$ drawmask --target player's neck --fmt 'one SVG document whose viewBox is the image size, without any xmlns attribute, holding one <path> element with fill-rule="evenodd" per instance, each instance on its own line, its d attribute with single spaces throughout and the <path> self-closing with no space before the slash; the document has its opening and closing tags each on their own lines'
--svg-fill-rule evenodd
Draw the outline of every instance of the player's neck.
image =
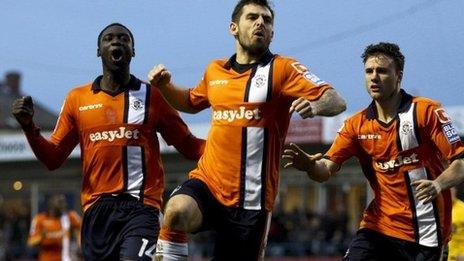
<svg viewBox="0 0 464 261">
<path fill-rule="evenodd" d="M 103 73 L 103 77 L 100 84 L 101 89 L 106 91 L 109 92 L 118 92 L 128 84 L 130 80 L 130 75 L 129 68 L 126 68 L 121 70 L 115 71 L 104 69 Z"/>
<path fill-rule="evenodd" d="M 236 49 L 236 62 L 240 64 L 252 64 L 256 63 L 260 61 L 264 54 L 266 54 L 266 51 L 262 53 L 257 54 L 253 53 L 251 53 L 245 49 L 240 46 L 240 44 L 239 43 Z"/>
<path fill-rule="evenodd" d="M 387 99 L 380 101 L 375 101 L 376 108 L 377 110 L 378 120 L 379 120 L 385 123 L 388 123 L 396 117 L 398 113 L 398 110 L 400 106 L 402 97 L 401 92 L 397 92 Z"/>
</svg>

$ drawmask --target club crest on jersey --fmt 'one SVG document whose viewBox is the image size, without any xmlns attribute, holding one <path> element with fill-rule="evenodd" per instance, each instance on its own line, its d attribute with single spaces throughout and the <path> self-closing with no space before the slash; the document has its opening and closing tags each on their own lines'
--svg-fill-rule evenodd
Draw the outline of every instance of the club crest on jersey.
<svg viewBox="0 0 464 261">
<path fill-rule="evenodd" d="M 261 74 L 260 75 L 256 75 L 255 78 L 255 83 L 254 83 L 256 88 L 260 88 L 266 85 L 267 81 L 266 76 Z"/>
<path fill-rule="evenodd" d="M 402 124 L 400 131 L 404 134 L 406 135 L 410 133 L 413 129 L 413 125 L 412 123 L 408 121 L 404 121 Z"/>
<path fill-rule="evenodd" d="M 141 100 L 137 98 L 133 99 L 131 103 L 131 107 L 135 110 L 138 110 L 143 109 L 144 105 L 142 101 L 143 100 Z"/>
</svg>

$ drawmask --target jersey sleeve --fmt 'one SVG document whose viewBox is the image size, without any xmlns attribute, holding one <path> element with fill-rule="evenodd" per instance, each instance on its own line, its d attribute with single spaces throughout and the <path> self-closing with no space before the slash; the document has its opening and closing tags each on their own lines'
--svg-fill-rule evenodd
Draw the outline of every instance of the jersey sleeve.
<svg viewBox="0 0 464 261">
<path fill-rule="evenodd" d="M 326 158 L 340 166 L 348 159 L 353 156 L 356 156 L 358 147 L 357 140 L 357 136 L 353 129 L 349 120 L 346 120 L 341 128 L 338 132 L 332 145 L 325 155 L 325 159 Z"/>
<path fill-rule="evenodd" d="M 208 99 L 207 86 L 207 71 L 206 71 L 203 76 L 199 83 L 193 88 L 189 89 L 189 95 L 188 100 L 191 107 L 197 110 L 202 110 L 207 108 L 211 106 Z"/>
<path fill-rule="evenodd" d="M 42 239 L 42 229 L 39 215 L 37 215 L 32 219 L 29 233 L 27 243 L 29 244 L 27 245 L 34 246 L 40 244 L 40 243 Z"/>
<path fill-rule="evenodd" d="M 58 118 L 57 123 L 49 141 L 41 135 L 37 127 L 35 127 L 30 131 L 26 132 L 26 136 L 31 147 L 36 157 L 50 169 L 57 169 L 67 158 L 79 141 L 79 138 L 76 124 L 72 115 L 72 110 L 69 94 L 64 102 Z"/>
<path fill-rule="evenodd" d="M 178 112 L 171 107 L 164 99 L 161 95 L 156 95 L 157 102 L 159 105 L 158 111 L 160 116 L 158 121 L 157 128 L 161 135 L 168 145 L 172 145 L 182 154 L 187 158 L 197 160 L 200 158 L 203 153 L 205 145 L 205 141 L 202 139 L 196 138 L 190 131 L 185 123 L 181 118 Z"/>
<path fill-rule="evenodd" d="M 427 131 L 429 136 L 432 141 L 440 151 L 442 155 L 451 161 L 464 155 L 464 147 L 457 131 L 453 124 L 451 119 L 448 115 L 443 107 L 439 104 L 434 104 L 429 107 L 424 115 L 426 115 L 425 124 L 425 128 Z"/>
<path fill-rule="evenodd" d="M 297 61 L 292 59 L 286 59 L 282 66 L 283 74 L 284 75 L 282 87 L 282 93 L 287 96 L 298 98 L 299 97 L 304 97 L 311 101 L 317 100 L 326 90 L 332 88 L 329 84 L 322 80 L 309 70 L 308 68 Z"/>
<path fill-rule="evenodd" d="M 82 220 L 80 216 L 74 211 L 70 211 L 69 214 L 70 222 L 72 230 L 73 229 L 80 229 Z"/>
</svg>

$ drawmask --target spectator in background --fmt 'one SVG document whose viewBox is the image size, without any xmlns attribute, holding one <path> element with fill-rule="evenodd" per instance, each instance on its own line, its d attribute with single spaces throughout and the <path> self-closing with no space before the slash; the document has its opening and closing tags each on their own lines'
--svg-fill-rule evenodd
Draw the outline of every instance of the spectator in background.
<svg viewBox="0 0 464 261">
<path fill-rule="evenodd" d="M 28 209 L 22 204 L 15 203 L 4 207 L 4 211 L 0 217 L 1 236 L 1 240 L 0 245 L 3 245 L 3 252 L 0 256 L 3 255 L 2 260 L 15 260 L 22 257 L 26 252 L 26 240 L 28 227 L 28 223 L 29 216 Z"/>
<path fill-rule="evenodd" d="M 30 246 L 39 246 L 39 261 L 70 261 L 73 254 L 71 250 L 73 234 L 76 242 L 80 242 L 81 217 L 74 211 L 67 209 L 66 202 L 64 195 L 55 195 L 50 197 L 48 204 L 48 208 L 47 212 L 43 212 L 38 214 L 33 218 L 27 243 Z"/>
</svg>

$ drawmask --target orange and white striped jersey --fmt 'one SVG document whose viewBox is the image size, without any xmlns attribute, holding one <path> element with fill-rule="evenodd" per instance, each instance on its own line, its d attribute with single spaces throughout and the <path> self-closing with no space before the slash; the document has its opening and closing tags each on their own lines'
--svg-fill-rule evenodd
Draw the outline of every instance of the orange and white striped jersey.
<svg viewBox="0 0 464 261">
<path fill-rule="evenodd" d="M 243 72 L 239 72 L 232 67 L 235 62 L 235 55 L 228 60 L 215 60 L 209 64 L 203 78 L 197 86 L 190 90 L 189 100 L 192 107 L 196 109 L 212 108 L 212 122 L 206 144 L 205 152 L 198 163 L 198 167 L 190 173 L 190 178 L 198 178 L 204 182 L 219 202 L 226 206 L 241 207 L 245 209 L 256 210 L 264 209 L 268 211 L 272 210 L 278 187 L 278 175 L 281 150 L 289 124 L 289 108 L 292 101 L 299 97 L 304 97 L 312 101 L 317 99 L 331 86 L 321 80 L 302 65 L 293 59 L 279 56 L 268 53 L 261 61 L 251 68 Z"/>
<path fill-rule="evenodd" d="M 442 173 L 447 162 L 463 156 L 464 148 L 457 133 L 445 111 L 438 102 L 420 97 L 414 97 L 401 90 L 402 99 L 398 116 L 388 124 L 383 123 L 377 120 L 377 111 L 374 103 L 364 110 L 347 119 L 335 139 L 334 143 L 326 154 L 327 158 L 340 165 L 351 156 L 357 157 L 375 195 L 374 199 L 365 210 L 361 224 L 361 228 L 368 228 L 389 236 L 415 242 L 421 245 L 431 247 L 440 246 L 449 241 L 451 224 L 451 196 L 449 190 L 443 191 L 433 202 L 425 204 L 416 198 L 411 182 L 420 179 L 434 179 Z"/>
<path fill-rule="evenodd" d="M 35 216 L 32 221 L 29 236 L 29 241 L 39 241 L 39 261 L 71 261 L 71 255 L 70 241 L 73 231 L 80 232 L 81 222 L 81 217 L 74 211 L 69 211 L 60 217 L 55 217 L 51 216 L 47 213 L 40 213 Z"/>
<path fill-rule="evenodd" d="M 93 82 L 73 89 L 66 98 L 55 129 L 49 142 L 35 131 L 25 133 L 37 158 L 50 168 L 55 168 L 62 164 L 76 145 L 80 144 L 81 156 L 83 163 L 83 178 L 81 198 L 81 203 L 85 212 L 101 195 L 127 193 L 137 198 L 144 203 L 159 209 L 164 189 L 164 177 L 159 148 L 159 143 L 156 132 L 160 133 L 167 143 L 174 146 L 185 156 L 190 159 L 199 159 L 203 151 L 204 141 L 196 138 L 192 135 L 178 114 L 164 99 L 158 89 L 144 83 L 132 76 L 130 81 L 125 91 L 113 96 L 101 90 L 100 86 L 101 76 Z"/>
</svg>

